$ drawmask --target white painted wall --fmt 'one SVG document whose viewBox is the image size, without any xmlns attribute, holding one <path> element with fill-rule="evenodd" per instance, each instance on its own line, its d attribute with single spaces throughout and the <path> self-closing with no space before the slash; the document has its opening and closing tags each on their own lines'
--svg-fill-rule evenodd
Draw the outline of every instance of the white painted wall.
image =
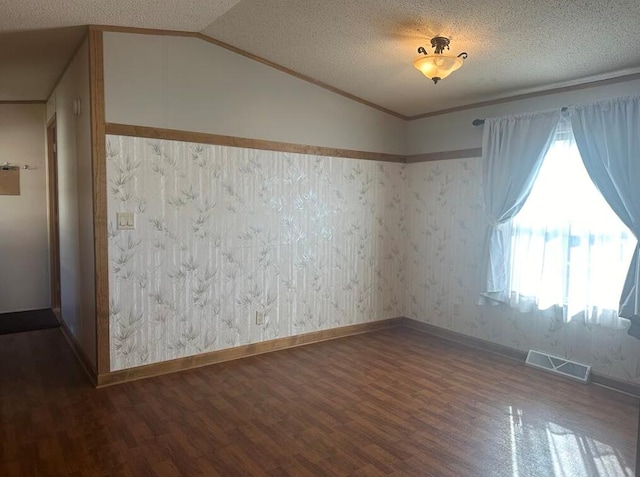
<svg viewBox="0 0 640 477">
<path fill-rule="evenodd" d="M 104 35 L 106 122 L 130 124 L 329 147 L 389 153 L 404 154 L 406 147 L 406 125 L 404 121 L 338 95 L 265 65 L 202 40 L 194 38 L 116 33 L 109 32 Z"/>
<path fill-rule="evenodd" d="M 461 111 L 408 122 L 407 140 L 408 144 L 407 154 L 415 154 L 474 148 L 482 147 L 482 127 L 476 127 L 471 124 L 473 120 L 519 113 L 542 111 L 571 105 L 627 95 L 640 94 L 640 80 L 634 80 L 610 85 L 600 86 L 568 92 L 553 94 Z"/>
<path fill-rule="evenodd" d="M 58 178 L 62 316 L 88 358 L 95 364 L 96 358 L 94 256 L 90 113 L 89 76 L 89 59 L 88 44 L 86 40 L 72 61 L 48 103 L 47 115 L 56 114 L 58 149 Z M 81 116 L 73 115 L 73 100 L 80 97 L 82 107 Z"/>
<path fill-rule="evenodd" d="M 20 170 L 21 196 L 8 196 L 0 195 L 0 313 L 45 308 L 50 307 L 50 288 L 47 216 L 45 135 L 44 130 L 45 108 L 42 104 L 25 105 L 0 104 L 0 163 L 8 162 L 22 165 L 28 164 L 33 170 Z"/>
</svg>

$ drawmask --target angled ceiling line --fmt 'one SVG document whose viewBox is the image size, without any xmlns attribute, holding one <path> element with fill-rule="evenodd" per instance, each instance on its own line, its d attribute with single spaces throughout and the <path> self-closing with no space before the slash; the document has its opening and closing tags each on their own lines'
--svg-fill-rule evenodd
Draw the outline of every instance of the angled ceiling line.
<svg viewBox="0 0 640 477">
<path fill-rule="evenodd" d="M 626 82 L 640 79 L 640 73 L 630 73 L 632 74 L 623 75 L 610 78 L 589 81 L 582 83 L 519 94 L 483 101 L 458 106 L 407 117 L 407 121 L 412 121 L 472 109 L 521 100 L 561 93 L 580 90 Z"/>
<path fill-rule="evenodd" d="M 412 116 L 407 116 L 369 101 L 313 78 L 232 45 L 199 32 L 115 26 L 105 25 L 89 25 L 90 29 L 108 32 L 142 34 L 164 36 L 173 36 L 197 38 L 223 48 L 260 63 L 351 100 L 405 121 L 413 121 L 461 111 L 554 94 L 625 82 L 640 79 L 640 73 L 634 73 L 610 78 L 602 79 L 571 85 L 536 91 L 462 105 Z"/>
<path fill-rule="evenodd" d="M 129 27 L 124 27 L 101 25 L 91 25 L 90 28 L 101 31 L 109 32 L 141 34 L 165 36 L 176 36 L 196 38 L 218 46 L 287 74 L 314 85 L 384 113 L 406 121 L 409 117 L 379 105 L 337 88 L 316 79 L 290 69 L 264 58 L 199 32 L 178 31 Z"/>
</svg>

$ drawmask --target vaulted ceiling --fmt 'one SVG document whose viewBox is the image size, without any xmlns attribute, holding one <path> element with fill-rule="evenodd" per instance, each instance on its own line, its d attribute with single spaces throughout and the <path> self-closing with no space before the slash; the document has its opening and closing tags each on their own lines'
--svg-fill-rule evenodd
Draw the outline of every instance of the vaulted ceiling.
<svg viewBox="0 0 640 477">
<path fill-rule="evenodd" d="M 636 33 L 640 20 L 640 2 L 626 0 L 592 1 L 534 0 L 517 2 L 512 0 L 487 0 L 483 2 L 394 0 L 176 0 L 161 2 L 154 0 L 47 0 L 5 0 L 0 18 L 0 99 L 45 99 L 82 35 L 74 26 L 90 24 L 114 25 L 200 32 L 407 117 L 522 94 L 640 73 L 640 36 Z M 412 67 L 418 46 L 429 47 L 430 38 L 437 35 L 451 37 L 451 53 L 467 52 L 469 57 L 461 69 L 435 86 Z"/>
</svg>

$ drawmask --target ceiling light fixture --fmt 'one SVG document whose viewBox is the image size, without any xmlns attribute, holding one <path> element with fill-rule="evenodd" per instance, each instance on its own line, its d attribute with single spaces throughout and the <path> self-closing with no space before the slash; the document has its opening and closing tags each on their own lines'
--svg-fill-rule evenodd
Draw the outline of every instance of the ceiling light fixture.
<svg viewBox="0 0 640 477">
<path fill-rule="evenodd" d="M 418 48 L 418 53 L 425 55 L 417 58 L 413 65 L 436 84 L 442 79 L 447 77 L 454 71 L 461 67 L 464 59 L 468 57 L 467 53 L 463 52 L 456 56 L 453 55 L 443 54 L 445 48 L 449 50 L 450 39 L 445 37 L 438 36 L 431 39 L 431 45 L 434 50 L 434 54 L 429 56 L 427 50 L 422 46 Z"/>
</svg>

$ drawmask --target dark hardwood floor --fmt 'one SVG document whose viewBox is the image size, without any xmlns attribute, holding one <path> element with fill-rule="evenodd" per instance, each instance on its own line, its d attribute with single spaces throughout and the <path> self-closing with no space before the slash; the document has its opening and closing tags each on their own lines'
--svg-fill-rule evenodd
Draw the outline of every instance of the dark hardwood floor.
<svg viewBox="0 0 640 477">
<path fill-rule="evenodd" d="M 0 476 L 162 476 L 166 475 L 205 476 L 517 476 L 604 476 L 633 475 L 638 417 L 637 399 L 600 387 L 581 385 L 525 367 L 521 363 L 400 328 L 330 341 L 97 390 L 91 387 L 58 329 L 0 336 Z"/>
</svg>

